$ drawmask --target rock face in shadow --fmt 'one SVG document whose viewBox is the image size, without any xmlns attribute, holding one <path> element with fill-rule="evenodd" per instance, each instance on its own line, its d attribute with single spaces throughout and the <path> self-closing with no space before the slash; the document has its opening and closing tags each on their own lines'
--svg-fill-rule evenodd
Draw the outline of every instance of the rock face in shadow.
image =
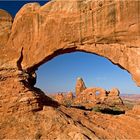
<svg viewBox="0 0 140 140">
<path fill-rule="evenodd" d="M 139 1 L 132 1 L 128 0 L 122 1 L 115 0 L 109 1 L 101 1 L 87 0 L 81 1 L 77 0 L 73 1 L 69 0 L 57 0 L 55 1 L 51 1 L 41 7 L 38 3 L 32 3 L 24 5 L 16 15 L 14 19 L 12 17 L 9 13 L 3 10 L 0 10 L 0 139 L 56 139 L 60 140 L 65 139 L 69 140 L 86 139 L 140 139 L 140 127 L 139 116 L 134 113 L 126 114 L 118 116 L 107 115 L 103 114 L 85 111 L 78 109 L 67 108 L 46 96 L 43 92 L 38 89 L 33 87 L 35 83 L 35 77 L 33 73 L 42 64 L 61 54 L 79 51 L 91 53 L 105 57 L 115 64 L 131 73 L 133 79 L 140 87 L 140 45 L 139 47 L 140 41 L 140 27 L 139 16 L 140 14 Z M 114 99 L 114 95 L 110 96 Z"/>
</svg>

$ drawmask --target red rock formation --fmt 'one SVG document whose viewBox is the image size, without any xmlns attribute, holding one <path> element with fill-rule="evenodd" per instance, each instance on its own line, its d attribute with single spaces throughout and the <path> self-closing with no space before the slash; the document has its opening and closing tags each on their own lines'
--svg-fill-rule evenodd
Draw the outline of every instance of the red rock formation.
<svg viewBox="0 0 140 140">
<path fill-rule="evenodd" d="M 123 105 L 123 102 L 119 95 L 120 95 L 120 91 L 117 89 L 115 88 L 111 90 L 108 92 L 108 98 L 106 98 L 104 102 L 109 105 L 111 106 L 116 105 Z"/>
<path fill-rule="evenodd" d="M 7 12 L 3 10 L 0 9 L 0 41 L 1 39 L 0 43 L 0 47 L 4 46 L 7 42 L 9 38 L 9 36 L 11 32 L 12 24 L 13 20 L 11 15 Z"/>
<path fill-rule="evenodd" d="M 85 85 L 83 89 L 84 82 L 82 78 L 81 78 L 79 79 L 78 80 L 76 84 L 76 96 L 74 100 L 74 104 L 77 105 L 88 106 L 92 107 L 96 105 L 97 104 L 104 104 L 110 106 L 114 106 L 118 105 L 122 106 L 123 104 L 123 102 L 119 95 L 120 95 L 120 94 L 119 90 L 115 88 L 110 91 L 107 92 L 107 91 L 101 88 L 85 88 Z"/>
<path fill-rule="evenodd" d="M 73 93 L 71 92 L 69 92 L 67 93 L 65 98 L 68 100 L 72 101 L 74 97 Z"/>
<path fill-rule="evenodd" d="M 34 83 L 30 85 L 30 80 L 26 77 L 30 76 L 40 65 L 61 54 L 77 51 L 83 51 L 99 55 L 108 58 L 113 63 L 130 72 L 137 85 L 140 85 L 140 46 L 140 40 L 139 36 L 140 32 L 139 17 L 140 14 L 139 1 L 132 1 L 128 0 L 122 1 L 94 1 L 90 0 L 80 1 L 79 0 L 73 1 L 61 1 L 57 0 L 55 1 L 51 1 L 43 6 L 42 7 L 36 3 L 27 4 L 21 8 L 14 19 L 5 11 L 0 10 L 0 123 L 0 139 L 65 139 L 69 140 L 86 139 L 140 139 L 140 123 L 137 115 L 126 115 L 114 116 L 101 114 L 90 112 L 85 112 L 86 116 L 83 111 L 76 109 L 68 109 L 45 96 L 40 90 L 33 87 Z"/>
<path fill-rule="evenodd" d="M 137 85 L 140 85 L 140 73 L 139 66 L 140 68 L 139 53 L 139 45 L 140 41 L 138 36 L 140 35 L 139 28 L 139 1 L 134 1 L 126 0 L 122 2 L 117 0 L 107 1 L 94 1 L 90 0 L 82 1 L 72 1 L 70 0 L 66 1 L 60 0 L 62 1 L 58 1 L 48 3 L 41 7 L 38 3 L 27 4 L 21 8 L 14 19 L 13 24 L 9 26 L 8 31 L 7 39 L 2 44 L 3 47 L 0 48 L 1 55 L 0 56 L 1 63 L 0 67 L 5 69 L 9 68 L 20 69 L 25 70 L 29 72 L 38 68 L 42 64 L 46 62 L 56 56 L 65 53 L 77 51 L 81 51 L 93 53 L 107 58 L 115 64 L 126 70 L 131 73 L 134 80 L 136 81 Z M 0 37 L 5 39 L 5 33 Z"/>
<path fill-rule="evenodd" d="M 87 89 L 86 88 L 85 84 L 82 78 L 78 77 L 80 78 L 77 78 L 75 89 L 76 96 L 79 96 L 83 90 Z"/>
<path fill-rule="evenodd" d="M 110 90 L 108 95 L 111 96 L 119 96 L 120 95 L 120 91 L 116 88 L 112 88 L 114 89 Z"/>
<path fill-rule="evenodd" d="M 54 100 L 55 100 L 61 104 L 63 105 L 70 106 L 72 104 L 74 96 L 72 92 L 67 92 L 69 93 L 61 93 L 55 94 L 52 96 Z"/>
<path fill-rule="evenodd" d="M 139 114 L 140 116 L 140 104 L 137 104 L 136 106 L 135 104 L 132 111 L 136 114 Z"/>
<path fill-rule="evenodd" d="M 92 103 L 92 107 L 93 106 L 98 102 L 100 101 L 97 99 L 98 95 L 95 94 L 98 92 L 96 91 L 100 92 L 99 96 L 102 96 L 100 97 L 102 98 L 106 92 L 104 89 L 100 88 L 87 88 L 81 92 L 77 97 L 76 95 L 75 102 L 77 104 L 81 104 L 85 103 L 89 104 L 87 103 Z"/>
<path fill-rule="evenodd" d="M 55 97 L 54 97 L 57 102 L 58 100 L 58 102 L 63 104 L 64 100 L 64 96 L 63 93 L 57 93 L 59 94 L 55 95 Z"/>
<path fill-rule="evenodd" d="M 112 89 L 112 90 L 108 92 L 105 90 L 101 88 L 88 88 L 86 89 L 77 96 L 76 96 L 74 100 L 74 104 L 91 107 L 96 106 L 94 105 L 99 104 L 103 105 L 102 104 L 110 106 L 118 106 L 116 105 L 122 106 L 123 104 L 123 102 L 119 95 L 119 90 L 117 89 Z"/>
</svg>

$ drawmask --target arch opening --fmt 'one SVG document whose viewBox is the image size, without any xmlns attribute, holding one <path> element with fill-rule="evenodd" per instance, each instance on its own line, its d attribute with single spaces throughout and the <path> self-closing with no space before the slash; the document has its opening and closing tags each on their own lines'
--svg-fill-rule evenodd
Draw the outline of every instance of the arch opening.
<svg viewBox="0 0 140 140">
<path fill-rule="evenodd" d="M 76 78 L 80 76 L 81 77 L 85 80 L 88 87 L 101 87 L 105 89 L 110 90 L 111 88 L 118 87 L 122 94 L 123 93 L 130 93 L 128 94 L 140 93 L 140 88 L 136 87 L 135 83 L 133 82 L 129 73 L 112 64 L 109 60 L 103 57 L 94 54 L 82 52 L 72 52 L 74 53 L 64 54 L 56 57 L 50 61 L 41 65 L 37 71 L 37 82 L 36 86 L 40 88 L 44 91 L 48 93 L 68 92 L 69 91 L 75 92 L 74 88 L 75 86 Z"/>
</svg>

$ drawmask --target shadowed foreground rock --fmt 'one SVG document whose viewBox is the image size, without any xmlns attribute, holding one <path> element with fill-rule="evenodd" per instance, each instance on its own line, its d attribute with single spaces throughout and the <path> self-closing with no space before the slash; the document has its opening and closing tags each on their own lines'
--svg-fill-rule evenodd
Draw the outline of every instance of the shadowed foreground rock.
<svg viewBox="0 0 140 140">
<path fill-rule="evenodd" d="M 72 1 L 57 0 L 55 1 L 51 1 L 41 7 L 38 3 L 33 3 L 27 4 L 21 8 L 14 19 L 5 10 L 0 10 L 0 139 L 46 139 L 51 140 L 55 139 L 59 140 L 98 139 L 140 139 L 140 119 L 138 115 L 132 111 L 123 115 L 115 116 L 69 108 L 64 107 L 51 99 L 38 89 L 34 88 L 35 80 L 35 75 L 33 74 L 38 67 L 42 64 L 61 54 L 79 51 L 96 54 L 104 57 L 108 59 L 113 63 L 126 70 L 131 74 L 134 81 L 140 86 L 140 36 L 140 24 L 139 20 L 140 10 L 140 2 L 127 0 L 123 1 L 114 0 L 110 1 L 101 1 L 85 0 L 81 1 L 77 0 Z"/>
</svg>

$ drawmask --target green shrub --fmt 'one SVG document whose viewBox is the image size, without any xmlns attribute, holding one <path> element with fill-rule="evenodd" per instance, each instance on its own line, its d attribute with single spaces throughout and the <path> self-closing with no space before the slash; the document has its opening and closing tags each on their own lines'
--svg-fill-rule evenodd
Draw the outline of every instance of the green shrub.
<svg viewBox="0 0 140 140">
<path fill-rule="evenodd" d="M 71 101 L 66 101 L 65 99 L 64 103 L 66 107 L 71 107 L 72 103 Z"/>
<path fill-rule="evenodd" d="M 106 114 L 118 115 L 126 113 L 125 112 L 125 111 L 119 108 L 114 106 L 115 107 L 106 107 L 96 106 L 92 108 L 92 111 L 96 112 L 100 112 Z"/>
<path fill-rule="evenodd" d="M 100 107 L 96 106 L 92 108 L 92 111 L 97 112 L 101 112 L 101 111 Z"/>
</svg>

